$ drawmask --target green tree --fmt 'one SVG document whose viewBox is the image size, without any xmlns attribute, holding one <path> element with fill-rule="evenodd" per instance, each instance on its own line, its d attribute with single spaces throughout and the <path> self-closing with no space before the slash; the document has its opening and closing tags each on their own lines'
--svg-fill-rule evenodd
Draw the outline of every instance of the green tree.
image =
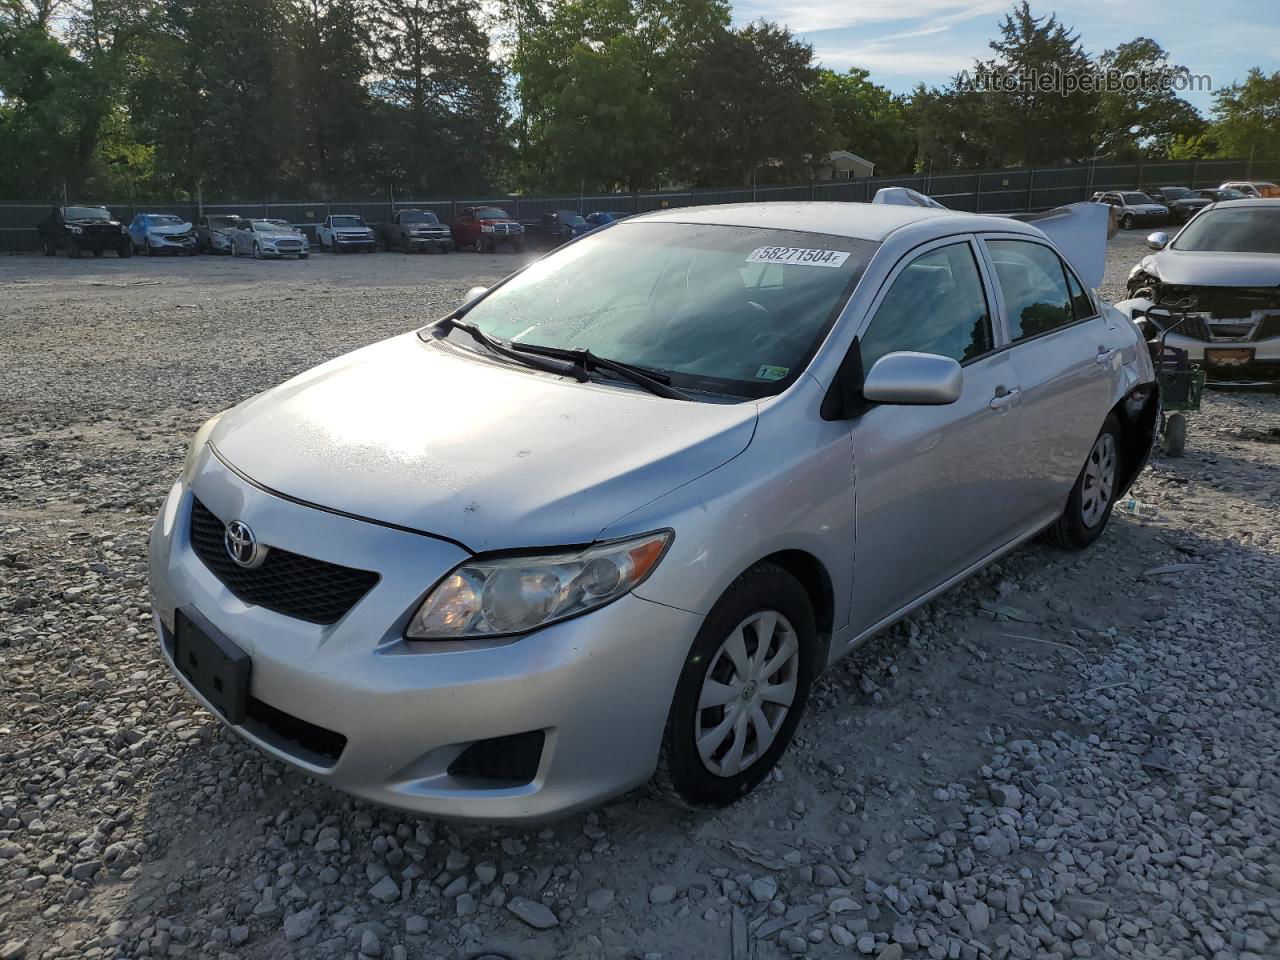
<svg viewBox="0 0 1280 960">
<path fill-rule="evenodd" d="M 1141 37 L 1102 53 L 1098 61 L 1099 71 L 1121 75 L 1140 81 L 1132 90 L 1104 90 L 1098 97 L 1098 132 L 1095 150 L 1097 155 L 1120 159 L 1134 159 L 1140 156 L 1166 157 L 1175 142 L 1196 136 L 1204 130 L 1205 122 L 1196 109 L 1176 92 L 1169 81 L 1178 74 L 1187 75 L 1186 67 L 1169 64 L 1167 52 L 1154 40 Z"/>
<path fill-rule="evenodd" d="M 556 189 L 645 188 L 659 186 L 681 144 L 676 142 L 671 110 L 684 71 L 698 58 L 706 39 L 728 29 L 729 11 L 725 0 L 567 0 L 546 10 L 533 9 L 523 24 L 513 62 L 518 77 L 516 94 L 522 109 L 521 182 L 528 187 Z"/>
<path fill-rule="evenodd" d="M 1228 157 L 1273 159 L 1280 156 L 1280 70 L 1268 75 L 1255 66 L 1248 73 L 1244 81 L 1219 90 L 1215 94 L 1211 135 L 1218 147 L 1219 155 Z"/>
<path fill-rule="evenodd" d="M 830 105 L 818 93 L 821 73 L 813 61 L 813 47 L 794 38 L 788 29 L 763 21 L 735 30 L 717 30 L 687 69 L 682 71 L 681 84 L 670 104 L 679 149 L 671 168 L 678 177 L 700 186 L 735 183 L 791 181 L 810 176 L 818 156 L 832 149 Z"/>
<path fill-rule="evenodd" d="M 907 100 L 872 82 L 868 70 L 853 67 L 844 73 L 823 69 L 819 73 L 814 95 L 830 110 L 835 147 L 847 150 L 876 163 L 878 174 L 895 174 L 909 172 L 912 168 L 917 148 L 917 134 L 910 121 Z"/>
<path fill-rule="evenodd" d="M 426 195 L 487 188 L 503 160 L 508 141 L 504 80 L 499 65 L 489 56 L 489 41 L 482 26 L 478 0 L 373 0 L 371 11 L 375 74 L 371 91 L 382 104 L 379 137 L 388 178 L 400 190 Z"/>
</svg>

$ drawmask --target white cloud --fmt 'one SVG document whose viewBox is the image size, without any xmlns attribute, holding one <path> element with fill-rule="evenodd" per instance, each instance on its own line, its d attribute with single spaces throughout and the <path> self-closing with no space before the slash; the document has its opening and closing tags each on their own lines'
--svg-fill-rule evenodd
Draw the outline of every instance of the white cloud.
<svg viewBox="0 0 1280 960">
<path fill-rule="evenodd" d="M 870 43 L 864 45 L 848 47 L 825 48 L 820 44 L 815 46 L 815 56 L 823 65 L 832 69 L 842 70 L 849 67 L 861 67 L 870 71 L 874 77 L 903 76 L 918 76 L 922 79 L 949 76 L 972 67 L 974 57 L 971 53 L 903 49 L 878 43 Z"/>
<path fill-rule="evenodd" d="M 976 16 L 984 16 L 995 10 L 1003 10 L 1011 4 L 1002 0 L 998 3 L 989 0 L 968 6 L 952 0 L 862 0 L 854 4 L 845 0 L 817 0 L 810 2 L 795 0 L 745 0 L 734 5 L 735 19 L 744 22 L 762 18 L 786 24 L 793 32 L 805 33 L 903 21 L 949 19 L 948 26 Z"/>
</svg>

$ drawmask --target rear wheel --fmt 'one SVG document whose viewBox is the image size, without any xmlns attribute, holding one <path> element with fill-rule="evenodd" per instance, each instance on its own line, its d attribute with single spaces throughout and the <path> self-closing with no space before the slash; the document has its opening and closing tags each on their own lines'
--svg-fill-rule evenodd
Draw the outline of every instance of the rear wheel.
<svg viewBox="0 0 1280 960">
<path fill-rule="evenodd" d="M 1120 424 L 1114 414 L 1109 414 L 1070 493 L 1064 512 L 1046 532 L 1048 539 L 1061 546 L 1077 549 L 1082 549 L 1092 544 L 1101 534 L 1112 512 L 1120 483 L 1122 436 Z"/>
<path fill-rule="evenodd" d="M 804 588 L 793 576 L 771 563 L 759 563 L 740 576 L 717 603 L 697 634 L 679 679 L 667 721 L 654 785 L 672 801 L 688 807 L 722 807 L 746 794 L 767 776 L 789 743 L 804 710 L 813 676 L 816 633 L 814 614 Z"/>
<path fill-rule="evenodd" d="M 81 255 L 81 248 L 79 243 L 74 240 L 69 240 L 67 244 L 67 254 L 70 259 L 79 259 Z"/>
<path fill-rule="evenodd" d="M 132 240 L 126 240 L 117 247 L 117 256 L 120 258 L 126 258 L 131 256 L 133 252 Z"/>
<path fill-rule="evenodd" d="M 51 257 L 56 255 L 56 246 L 51 240 L 46 240 L 42 241 L 43 256 Z"/>
<path fill-rule="evenodd" d="M 1121 218 L 1119 223 L 1120 229 L 1128 230 L 1132 229 L 1134 225 L 1134 217 L 1130 214 L 1124 214 Z"/>
</svg>

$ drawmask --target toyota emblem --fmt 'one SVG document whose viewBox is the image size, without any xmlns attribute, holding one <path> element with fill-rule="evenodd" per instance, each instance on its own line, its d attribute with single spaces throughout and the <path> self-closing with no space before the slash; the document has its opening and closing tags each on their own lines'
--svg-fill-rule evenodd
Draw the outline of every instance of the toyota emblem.
<svg viewBox="0 0 1280 960">
<path fill-rule="evenodd" d="M 224 541 L 226 552 L 237 565 L 250 569 L 260 566 L 266 558 L 267 548 L 259 544 L 254 534 L 247 524 L 236 519 L 226 526 Z"/>
</svg>

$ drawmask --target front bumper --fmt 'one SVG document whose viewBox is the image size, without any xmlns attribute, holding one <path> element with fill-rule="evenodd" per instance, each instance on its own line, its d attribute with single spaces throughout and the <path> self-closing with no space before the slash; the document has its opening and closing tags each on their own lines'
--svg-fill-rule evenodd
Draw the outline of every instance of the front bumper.
<svg viewBox="0 0 1280 960">
<path fill-rule="evenodd" d="M 361 249 L 365 248 L 372 249 L 376 248 L 377 244 L 376 238 L 372 236 L 352 236 L 334 235 L 334 242 L 336 246 L 341 249 Z"/>
<path fill-rule="evenodd" d="M 165 662 L 173 669 L 171 638 L 177 610 L 192 611 L 253 658 L 249 695 L 270 708 L 346 737 L 336 761 L 309 753 L 261 722 L 250 720 L 232 729 L 262 750 L 346 792 L 383 805 L 441 817 L 505 822 L 544 819 L 589 806 L 645 782 L 654 770 L 666 717 L 683 662 L 702 618 L 630 595 L 592 613 L 513 640 L 446 643 L 407 642 L 403 626 L 431 584 L 468 555 L 454 544 L 300 505 L 265 492 L 233 474 L 208 452 L 191 486 L 218 517 L 244 519 L 264 542 L 297 553 L 380 573 L 380 580 L 342 619 L 330 626 L 316 625 L 239 601 L 192 551 L 189 534 L 193 489 L 175 483 L 152 530 L 149 578 Z M 534 778 L 518 784 L 450 774 L 449 765 L 473 743 L 534 731 L 546 733 Z M 212 708 L 175 669 L 175 676 L 208 710 Z"/>
<path fill-rule="evenodd" d="M 1135 225 L 1157 225 L 1167 223 L 1178 218 L 1174 214 L 1168 211 L 1123 211 L 1119 214 L 1119 218 L 1122 222 L 1126 217 L 1131 218 Z"/>
<path fill-rule="evenodd" d="M 1185 352 L 1189 361 L 1200 364 L 1212 379 L 1280 379 L 1280 335 L 1258 339 L 1225 338 L 1190 336 L 1175 329 L 1163 336 L 1164 345 Z M 1147 298 L 1135 298 L 1115 304 L 1117 308 L 1137 322 L 1151 315 L 1150 323 L 1161 330 L 1175 321 L 1165 308 L 1155 306 Z M 1201 329 L 1212 330 L 1213 324 L 1207 317 L 1199 316 Z M 1191 314 L 1193 320 L 1199 315 Z"/>
<path fill-rule="evenodd" d="M 454 244 L 450 235 L 411 236 L 407 235 L 402 238 L 403 245 L 413 249 L 428 249 L 435 248 L 452 249 Z"/>
</svg>

